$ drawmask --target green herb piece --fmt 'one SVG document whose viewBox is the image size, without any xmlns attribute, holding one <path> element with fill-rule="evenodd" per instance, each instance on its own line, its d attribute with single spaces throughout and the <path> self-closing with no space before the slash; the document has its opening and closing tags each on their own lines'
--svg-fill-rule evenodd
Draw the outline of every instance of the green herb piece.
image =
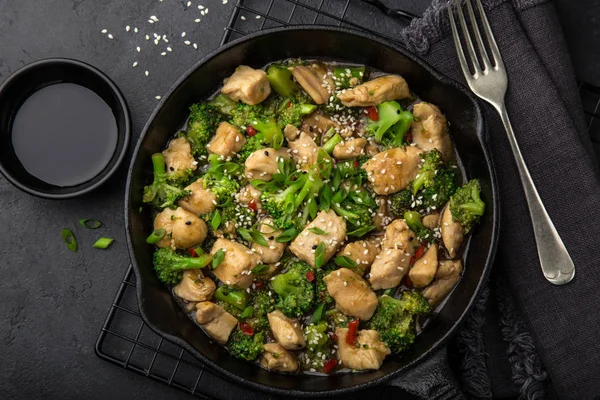
<svg viewBox="0 0 600 400">
<path fill-rule="evenodd" d="M 222 217 L 220 211 L 218 210 L 216 210 L 210 223 L 213 230 L 217 230 L 219 227 L 222 221 Z"/>
<path fill-rule="evenodd" d="M 259 264 L 251 270 L 251 273 L 255 275 L 261 275 L 265 273 L 269 270 L 269 266 L 265 264 Z"/>
<path fill-rule="evenodd" d="M 312 316 L 312 323 L 315 324 L 316 324 L 321 321 L 322 317 L 323 319 L 324 304 L 320 304 L 315 311 Z"/>
<path fill-rule="evenodd" d="M 212 269 L 214 269 L 220 265 L 223 261 L 225 256 L 225 252 L 223 249 L 219 249 L 213 256 L 212 263 Z"/>
<path fill-rule="evenodd" d="M 328 232 L 323 230 L 323 229 L 317 227 L 313 227 L 308 229 L 309 231 L 314 233 L 318 235 L 324 235 L 328 234 Z"/>
<path fill-rule="evenodd" d="M 149 244 L 155 244 L 162 240 L 166 234 L 167 233 L 165 229 L 159 228 L 160 229 L 156 229 L 147 237 L 146 242 Z"/>
<path fill-rule="evenodd" d="M 99 249 L 105 249 L 109 247 L 112 243 L 115 240 L 111 238 L 101 237 L 93 244 L 93 247 Z"/>
<path fill-rule="evenodd" d="M 344 140 L 340 134 L 336 133 L 322 146 L 322 149 L 326 151 L 328 154 L 332 154 L 334 149 L 336 145 L 340 143 Z"/>
<path fill-rule="evenodd" d="M 254 309 L 252 306 L 247 306 L 240 315 L 240 319 L 244 319 L 253 317 Z"/>
<path fill-rule="evenodd" d="M 238 227 L 238 232 L 242 237 L 246 241 L 259 244 L 259 245 L 267 247 L 268 245 L 267 241 L 261 233 L 255 229 L 239 228 Z"/>
<path fill-rule="evenodd" d="M 341 267 L 352 269 L 358 266 L 358 265 L 355 261 L 350 258 L 346 256 L 336 256 L 334 260 L 335 264 Z"/>
<path fill-rule="evenodd" d="M 298 234 L 298 233 L 297 229 L 293 228 L 289 228 L 281 233 L 276 239 L 276 242 L 281 243 L 286 243 L 292 241 Z"/>
<path fill-rule="evenodd" d="M 321 191 L 319 195 L 319 201 L 320 209 L 325 211 L 329 211 L 331 204 L 331 200 L 333 196 L 333 192 L 330 186 L 329 185 L 325 185 Z"/>
<path fill-rule="evenodd" d="M 375 229 L 375 225 L 365 225 L 353 231 L 347 233 L 348 236 L 361 237 L 365 235 L 367 233 Z"/>
<path fill-rule="evenodd" d="M 321 268 L 321 265 L 322 267 L 324 263 L 325 251 L 325 245 L 322 241 L 317 247 L 315 251 L 315 268 Z"/>
<path fill-rule="evenodd" d="M 71 230 L 67 228 L 63 228 L 61 232 L 61 236 L 63 240 L 69 249 L 73 252 L 77 252 L 77 242 Z"/>
<path fill-rule="evenodd" d="M 102 224 L 99 220 L 93 219 L 89 219 L 85 218 L 79 220 L 79 224 L 84 227 L 90 229 L 96 229 L 102 226 Z"/>
</svg>

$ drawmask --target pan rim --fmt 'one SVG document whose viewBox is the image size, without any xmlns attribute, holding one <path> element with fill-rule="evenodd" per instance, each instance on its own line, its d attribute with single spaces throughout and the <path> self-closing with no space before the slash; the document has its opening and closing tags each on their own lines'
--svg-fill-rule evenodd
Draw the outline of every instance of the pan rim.
<svg viewBox="0 0 600 400">
<path fill-rule="evenodd" d="M 465 87 L 454 80 L 446 76 L 412 53 L 396 44 L 365 32 L 350 28 L 315 25 L 298 25 L 291 27 L 279 27 L 267 29 L 246 35 L 214 50 L 197 62 L 176 80 L 149 117 L 136 144 L 128 171 L 124 209 L 128 248 L 137 283 L 136 291 L 141 318 L 155 333 L 182 347 L 219 374 L 249 388 L 273 394 L 308 398 L 313 397 L 322 397 L 346 394 L 362 390 L 391 381 L 407 370 L 421 363 L 441 348 L 457 330 L 461 326 L 487 281 L 496 252 L 499 228 L 499 199 L 496 174 L 487 139 L 487 124 L 479 100 Z M 129 217 L 131 208 L 132 172 L 137 155 L 150 126 L 168 99 L 191 74 L 214 57 L 245 42 L 260 37 L 276 34 L 284 31 L 322 31 L 348 34 L 376 42 L 380 45 L 387 47 L 418 64 L 440 83 L 451 86 L 462 93 L 471 101 L 479 124 L 477 136 L 481 146 L 490 178 L 490 186 L 492 194 L 492 227 L 491 242 L 487 253 L 484 267 L 470 300 L 453 326 L 427 350 L 413 361 L 384 376 L 362 383 L 338 389 L 319 391 L 307 391 L 295 389 L 283 389 L 269 386 L 246 379 L 220 366 L 197 350 L 180 337 L 165 333 L 150 322 L 143 308 L 141 280 L 139 270 L 133 249 L 131 234 L 131 221 Z"/>
</svg>

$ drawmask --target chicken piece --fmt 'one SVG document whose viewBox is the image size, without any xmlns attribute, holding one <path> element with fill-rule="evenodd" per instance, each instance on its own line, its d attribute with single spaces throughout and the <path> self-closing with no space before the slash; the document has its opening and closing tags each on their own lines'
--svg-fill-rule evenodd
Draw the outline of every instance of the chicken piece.
<svg viewBox="0 0 600 400">
<path fill-rule="evenodd" d="M 376 106 L 383 102 L 407 98 L 411 96 L 407 83 L 401 76 L 395 75 L 387 75 L 366 82 L 342 93 L 338 94 L 338 97 L 345 106 L 352 107 L 361 107 Z"/>
<path fill-rule="evenodd" d="M 201 244 L 206 239 L 208 231 L 206 223 L 196 215 L 180 207 L 178 207 L 175 211 L 173 218 L 172 235 L 172 245 L 179 249 L 186 249 Z"/>
<path fill-rule="evenodd" d="M 364 138 L 356 138 L 347 140 L 336 145 L 333 150 L 333 156 L 337 159 L 342 160 L 356 157 L 362 154 L 367 143 L 367 140 Z"/>
<path fill-rule="evenodd" d="M 333 297 L 336 302 L 336 308 L 346 315 L 353 316 L 364 321 L 369 320 L 372 316 L 378 304 L 378 300 L 376 294 L 372 291 L 367 282 L 354 272 L 347 268 L 341 268 L 326 275 L 323 279 L 327 286 L 328 293 Z"/>
<path fill-rule="evenodd" d="M 319 141 L 322 136 L 332 128 L 337 130 L 341 127 L 339 124 L 331 119 L 320 111 L 315 111 L 303 119 L 302 124 L 300 130 L 308 134 L 312 138 L 316 141 Z"/>
<path fill-rule="evenodd" d="M 422 218 L 422 222 L 424 226 L 432 230 L 436 228 L 439 224 L 440 214 L 436 212 L 425 216 Z"/>
<path fill-rule="evenodd" d="M 171 247 L 171 239 L 173 227 L 174 220 L 173 219 L 175 212 L 173 209 L 165 208 L 164 210 L 156 215 L 153 226 L 154 230 L 160 229 L 164 229 L 166 231 L 166 235 L 158 242 L 156 244 L 159 248 Z"/>
<path fill-rule="evenodd" d="M 268 343 L 263 346 L 264 351 L 259 361 L 262 367 L 270 371 L 289 372 L 297 372 L 299 365 L 295 355 L 289 352 L 278 343 Z"/>
<path fill-rule="evenodd" d="M 414 179 L 419 170 L 418 168 L 420 161 L 419 155 L 421 151 L 417 147 L 410 146 L 403 148 L 393 148 L 377 154 L 361 166 L 367 172 L 369 181 L 375 193 L 382 195 L 390 195 L 406 188 L 410 182 Z"/>
<path fill-rule="evenodd" d="M 319 148 L 313 139 L 305 132 L 301 132 L 299 138 L 288 143 L 288 145 L 291 150 L 291 154 L 294 161 L 302 170 L 308 171 L 312 166 L 316 164 L 318 157 L 318 152 Z"/>
<path fill-rule="evenodd" d="M 271 88 L 265 71 L 260 69 L 254 69 L 244 65 L 240 65 L 231 76 L 224 81 L 224 86 L 220 91 L 237 101 L 241 101 L 249 105 L 255 105 L 261 102 L 267 98 L 271 92 Z"/>
<path fill-rule="evenodd" d="M 240 133 L 236 127 L 226 122 L 222 122 L 218 127 L 215 135 L 206 147 L 210 153 L 219 155 L 227 158 L 231 157 L 240 150 L 246 143 L 246 139 L 244 135 Z"/>
<path fill-rule="evenodd" d="M 414 244 L 416 236 L 408 227 L 407 223 L 402 219 L 397 219 L 387 226 L 385 236 L 382 245 L 382 249 L 371 266 L 370 275 L 369 280 L 374 290 L 392 288 L 400 284 L 409 269 L 410 260 L 414 252 Z"/>
<path fill-rule="evenodd" d="M 228 286 L 246 289 L 251 286 L 253 279 L 251 271 L 260 261 L 260 257 L 245 246 L 239 243 L 219 237 L 213 245 L 210 254 L 213 255 L 221 248 L 226 252 L 223 261 L 212 272 L 217 278 Z"/>
<path fill-rule="evenodd" d="M 439 267 L 434 280 L 431 284 L 422 291 L 423 296 L 427 299 L 432 306 L 437 306 L 452 290 L 456 285 L 460 277 L 463 268 L 460 260 L 443 260 L 439 262 Z"/>
<path fill-rule="evenodd" d="M 303 334 L 301 324 L 299 321 L 288 318 L 280 310 L 275 310 L 267 315 L 273 336 L 282 347 L 289 350 L 297 350 L 305 347 L 306 343 Z"/>
<path fill-rule="evenodd" d="M 291 68 L 292 75 L 305 91 L 309 94 L 316 104 L 324 104 L 328 102 L 330 96 L 333 92 L 333 88 L 335 88 L 335 84 L 332 79 L 327 73 L 327 68 L 321 64 L 313 64 L 309 66 L 303 66 L 301 65 Z"/>
<path fill-rule="evenodd" d="M 180 171 L 184 171 L 190 169 L 195 170 L 197 167 L 197 163 L 192 155 L 191 146 L 188 140 L 184 138 L 177 138 L 170 141 L 167 149 L 162 152 L 164 157 L 167 169 L 167 173 L 170 174 Z"/>
<path fill-rule="evenodd" d="M 185 249 L 202 243 L 207 236 L 208 230 L 205 222 L 196 215 L 180 207 L 175 210 L 165 209 L 155 217 L 154 225 L 154 229 L 164 228 L 167 233 L 163 239 L 157 243 L 157 247 L 169 247 L 181 249 Z"/>
<path fill-rule="evenodd" d="M 338 357 L 342 362 L 342 366 L 355 370 L 376 370 L 380 368 L 386 356 L 392 352 L 381 339 L 379 333 L 375 330 L 361 330 L 357 332 L 356 345 L 347 344 L 346 338 L 348 333 L 348 328 L 343 328 L 339 327 L 334 330 L 337 337 L 338 351 Z"/>
<path fill-rule="evenodd" d="M 333 210 L 320 212 L 311 223 L 307 225 L 304 229 L 294 240 L 290 246 L 290 251 L 300 259 L 315 267 L 315 250 L 320 243 L 325 243 L 324 264 L 333 256 L 342 245 L 346 235 L 346 225 L 344 219 L 338 216 Z M 313 228 L 318 228 L 326 232 L 325 234 L 319 234 L 309 231 Z"/>
<path fill-rule="evenodd" d="M 358 265 L 353 270 L 360 275 L 363 275 L 365 271 L 373 262 L 381 250 L 379 241 L 374 238 L 366 240 L 360 240 L 346 244 L 337 254 L 337 256 L 344 256 L 349 258 Z"/>
<path fill-rule="evenodd" d="M 236 318 L 227 312 L 221 307 L 213 303 L 207 301 L 205 302 L 201 302 L 196 305 L 196 320 L 206 333 L 218 343 L 223 345 L 226 344 L 232 331 L 236 326 L 238 322 Z"/>
<path fill-rule="evenodd" d="M 257 179 L 265 181 L 270 181 L 273 174 L 279 173 L 278 162 L 281 159 L 287 160 L 291 158 L 289 149 L 285 148 L 280 148 L 278 151 L 273 148 L 264 148 L 251 153 L 245 162 L 245 175 L 248 180 Z"/>
<path fill-rule="evenodd" d="M 464 237 L 463 228 L 459 222 L 454 222 L 449 205 L 448 203 L 443 211 L 440 225 L 442 238 L 444 245 L 448 252 L 450 258 L 454 258 L 456 256 L 457 252 L 461 245 Z"/>
<path fill-rule="evenodd" d="M 438 266 L 438 249 L 437 244 L 432 244 L 420 259 L 419 258 L 409 272 L 409 277 L 415 288 L 422 288 L 428 285 L 434 279 Z"/>
<path fill-rule="evenodd" d="M 262 192 L 250 184 L 242 188 L 238 194 L 237 198 L 238 202 L 246 205 L 250 204 L 253 200 L 258 210 L 262 208 L 262 204 L 260 199 Z"/>
<path fill-rule="evenodd" d="M 448 123 L 446 118 L 435 105 L 424 102 L 414 104 L 413 112 L 414 118 L 411 128 L 412 138 L 417 147 L 425 151 L 436 149 L 442 154 L 442 158 L 447 162 L 451 160 L 453 153 L 452 146 L 448 130 Z"/>
<path fill-rule="evenodd" d="M 371 157 L 377 155 L 380 151 L 380 149 L 378 145 L 377 145 L 371 140 L 372 141 L 368 141 L 367 145 L 365 147 L 365 151 L 366 155 L 371 156 Z"/>
<path fill-rule="evenodd" d="M 291 141 L 296 140 L 296 139 L 300 133 L 300 130 L 293 125 L 289 124 L 285 126 L 284 131 L 284 135 L 287 141 Z"/>
<path fill-rule="evenodd" d="M 206 301 L 210 299 L 216 290 L 216 286 L 213 280 L 208 277 L 204 277 L 201 270 L 185 270 L 183 273 L 183 277 L 180 283 L 174 287 L 173 291 L 175 295 L 187 301 L 200 302 Z"/>
<path fill-rule="evenodd" d="M 179 206 L 197 215 L 205 215 L 215 210 L 217 202 L 217 198 L 215 194 L 204 186 L 202 177 L 184 189 L 191 191 L 190 195 L 182 199 L 178 203 Z"/>
<path fill-rule="evenodd" d="M 286 248 L 286 243 L 280 243 L 276 241 L 277 237 L 284 232 L 275 226 L 272 217 L 266 217 L 261 222 L 259 228 L 259 232 L 263 234 L 268 246 L 263 246 L 256 243 L 252 243 L 252 251 L 253 251 L 260 256 L 262 262 L 266 264 L 270 264 L 278 262 L 281 258 Z"/>
</svg>

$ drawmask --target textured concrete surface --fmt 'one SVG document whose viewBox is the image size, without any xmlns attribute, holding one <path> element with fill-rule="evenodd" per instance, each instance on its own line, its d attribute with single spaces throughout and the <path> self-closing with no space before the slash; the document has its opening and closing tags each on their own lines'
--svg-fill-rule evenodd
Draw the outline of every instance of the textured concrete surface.
<svg viewBox="0 0 600 400">
<path fill-rule="evenodd" d="M 58 202 L 34 198 L 20 192 L 0 176 L 0 265 L 3 277 L 0 284 L 0 357 L 0 398 L 65 398 L 111 399 L 128 398 L 186 398 L 186 394 L 104 362 L 94 355 L 93 347 L 111 302 L 128 264 L 128 257 L 122 220 L 122 208 L 126 162 L 115 177 L 99 191 L 78 199 Z M 204 54 L 217 47 L 234 2 L 224 5 L 221 0 L 202 0 L 202 4 L 209 8 L 209 15 L 201 16 L 197 0 L 188 11 L 183 0 L 145 1 L 103 0 L 0 0 L 0 82 L 24 64 L 46 57 L 70 57 L 91 63 L 108 74 L 122 90 L 130 106 L 133 122 L 134 142 L 157 102 L 155 96 L 164 93 L 180 75 Z M 79 242 L 80 251 L 75 254 L 66 249 L 60 237 L 62 227 L 71 227 Z M 142 36 L 155 32 L 176 37 L 169 43 L 156 46 Z M 116 238 L 115 243 L 105 252 L 90 247 L 100 235 Z M 100 219 L 105 225 L 99 230 L 86 230 L 76 223 L 81 218 Z M 426 2 L 406 1 L 413 12 L 420 12 Z M 198 51 L 184 44 L 180 34 L 187 31 L 186 39 L 198 44 Z M 127 24 L 141 28 L 137 35 L 124 29 Z M 151 26 L 146 20 L 154 14 L 161 20 Z M 116 37 L 111 41 L 100 32 L 105 28 Z M 173 52 L 162 58 L 159 52 L 165 50 L 171 44 Z M 138 44 L 142 47 L 140 54 L 134 49 Z M 133 61 L 139 61 L 136 68 L 131 68 Z M 201 24 L 193 21 L 202 18 Z"/>
</svg>

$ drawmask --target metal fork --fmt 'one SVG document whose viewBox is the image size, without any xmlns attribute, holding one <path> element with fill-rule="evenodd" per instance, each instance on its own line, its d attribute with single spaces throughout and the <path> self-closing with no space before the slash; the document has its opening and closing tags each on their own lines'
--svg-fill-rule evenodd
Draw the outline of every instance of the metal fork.
<svg viewBox="0 0 600 400">
<path fill-rule="evenodd" d="M 481 23 L 492 57 L 488 57 L 477 20 L 470 0 L 465 1 L 468 14 L 479 52 L 476 52 L 459 0 L 455 0 L 447 7 L 454 41 L 462 71 L 472 91 L 479 97 L 491 104 L 498 112 L 504 125 L 517 166 L 526 198 L 531 218 L 542 271 L 547 280 L 556 285 L 562 285 L 571 281 L 575 274 L 575 266 L 566 248 L 544 206 L 529 172 L 520 150 L 507 113 L 504 100 L 508 82 L 507 74 L 497 45 L 480 0 L 475 0 L 481 19 Z M 467 50 L 471 63 L 467 61 L 456 25 L 453 9 L 454 4 Z"/>
</svg>

